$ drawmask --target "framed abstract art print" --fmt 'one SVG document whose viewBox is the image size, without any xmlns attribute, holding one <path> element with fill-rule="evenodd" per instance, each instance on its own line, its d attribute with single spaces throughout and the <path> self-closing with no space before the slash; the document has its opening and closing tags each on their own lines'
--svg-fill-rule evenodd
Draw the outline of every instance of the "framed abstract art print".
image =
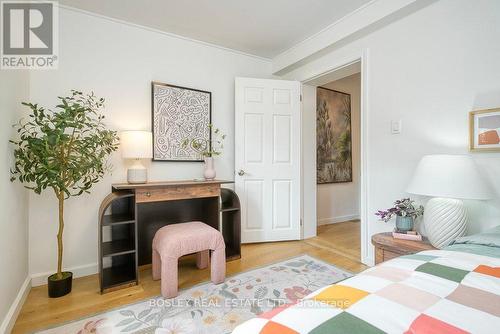
<svg viewBox="0 0 500 334">
<path fill-rule="evenodd" d="M 200 141 L 205 141 L 210 139 L 211 133 L 209 126 L 211 122 L 211 92 L 161 83 L 157 82 L 152 82 L 152 120 L 153 142 L 153 160 L 158 161 L 193 161 L 202 162 L 203 158 L 200 153 L 193 149 L 191 145 L 186 145 L 185 142 Z"/>
</svg>

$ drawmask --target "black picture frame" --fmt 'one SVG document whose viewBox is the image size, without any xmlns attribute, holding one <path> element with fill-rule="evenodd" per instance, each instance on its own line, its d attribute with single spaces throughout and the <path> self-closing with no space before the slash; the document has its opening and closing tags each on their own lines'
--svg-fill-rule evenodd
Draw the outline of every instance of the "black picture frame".
<svg viewBox="0 0 500 334">
<path fill-rule="evenodd" d="M 209 99 L 208 112 L 208 123 L 204 126 L 208 127 L 212 122 L 212 93 L 208 91 L 175 85 L 156 81 L 151 81 L 151 127 L 152 131 L 153 151 L 153 156 L 152 160 L 159 162 L 203 162 L 203 159 L 170 159 L 158 158 L 155 153 L 157 152 L 155 148 L 157 135 L 155 129 L 155 86 L 160 86 L 192 91 L 207 94 Z M 211 145 L 212 133 L 210 128 L 208 134 L 208 138 L 211 150 Z"/>
</svg>

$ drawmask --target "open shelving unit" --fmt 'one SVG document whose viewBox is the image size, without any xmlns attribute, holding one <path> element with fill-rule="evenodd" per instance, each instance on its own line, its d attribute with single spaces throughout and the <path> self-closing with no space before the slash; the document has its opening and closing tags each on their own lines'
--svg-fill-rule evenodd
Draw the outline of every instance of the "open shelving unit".
<svg viewBox="0 0 500 334">
<path fill-rule="evenodd" d="M 220 230 L 224 238 L 226 246 L 226 260 L 229 261 L 241 258 L 241 208 L 239 199 L 237 195 L 233 190 L 225 188 L 221 188 L 221 203 L 220 207 L 221 219 L 221 223 Z"/>
<path fill-rule="evenodd" d="M 129 285 L 138 284 L 137 256 L 137 230 L 135 212 L 135 196 L 133 192 L 127 191 L 118 191 L 110 194 L 104 199 L 99 210 L 100 223 L 99 226 L 99 268 L 101 293 L 112 290 L 118 286 Z"/>
</svg>

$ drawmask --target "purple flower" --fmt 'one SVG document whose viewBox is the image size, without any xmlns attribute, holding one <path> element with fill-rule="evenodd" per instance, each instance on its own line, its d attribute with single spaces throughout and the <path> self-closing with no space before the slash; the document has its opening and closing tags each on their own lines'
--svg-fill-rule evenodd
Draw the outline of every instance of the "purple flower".
<svg viewBox="0 0 500 334">
<path fill-rule="evenodd" d="M 379 210 L 374 214 L 380 217 L 380 220 L 387 222 L 395 216 L 407 216 L 411 217 L 415 219 L 423 214 L 424 210 L 423 206 L 415 206 L 414 201 L 409 198 L 402 198 L 404 199 L 394 201 L 394 206 L 386 210 Z"/>
</svg>

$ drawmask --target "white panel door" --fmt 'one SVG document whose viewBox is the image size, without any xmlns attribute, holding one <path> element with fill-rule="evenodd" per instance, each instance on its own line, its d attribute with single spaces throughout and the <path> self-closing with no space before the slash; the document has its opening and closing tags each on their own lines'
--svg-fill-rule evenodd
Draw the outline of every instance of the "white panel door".
<svg viewBox="0 0 500 334">
<path fill-rule="evenodd" d="M 241 222 L 242 243 L 300 239 L 301 232 L 300 219 L 300 147 L 301 143 L 300 114 L 300 82 L 291 81 L 244 78 L 235 78 L 235 188 L 241 202 L 242 210 Z"/>
</svg>

